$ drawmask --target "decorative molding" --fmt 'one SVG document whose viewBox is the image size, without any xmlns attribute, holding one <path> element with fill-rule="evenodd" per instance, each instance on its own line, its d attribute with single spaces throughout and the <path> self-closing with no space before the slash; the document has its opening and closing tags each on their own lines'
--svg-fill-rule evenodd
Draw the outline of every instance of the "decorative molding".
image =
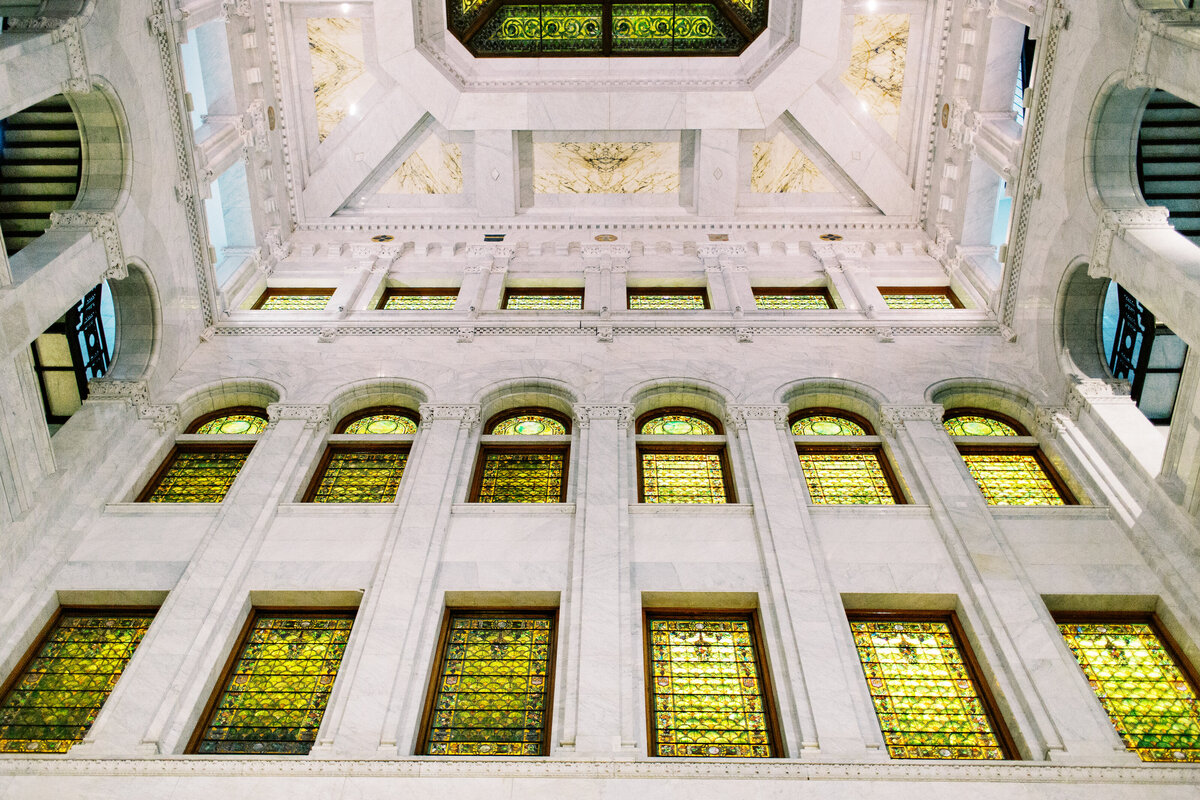
<svg viewBox="0 0 1200 800">
<path fill-rule="evenodd" d="M 1040 406 L 1035 409 L 1034 420 L 1037 428 L 1050 438 L 1055 438 L 1065 427 L 1068 422 L 1074 418 L 1075 414 L 1069 406 Z"/>
<path fill-rule="evenodd" d="M 52 229 L 89 229 L 94 239 L 101 240 L 105 249 L 107 265 L 103 278 L 119 280 L 126 278 L 128 274 L 127 266 L 121 242 L 115 214 L 110 212 L 76 211 L 70 210 L 51 212 L 50 223 Z"/>
<path fill-rule="evenodd" d="M 422 403 L 418 410 L 422 420 L 458 420 L 462 429 L 470 429 L 479 424 L 481 411 L 479 404 L 430 404 Z"/>
<path fill-rule="evenodd" d="M 604 404 L 598 405 L 584 404 L 574 406 L 576 426 L 582 429 L 589 429 L 591 420 L 615 420 L 619 429 L 623 430 L 627 429 L 632 420 L 634 409 L 633 405 L 623 404 Z"/>
<path fill-rule="evenodd" d="M 1159 206 L 1141 206 L 1123 209 L 1106 209 L 1101 213 L 1098 227 L 1095 234 L 1087 272 L 1090 277 L 1112 277 L 1108 264 L 1114 242 L 1117 237 L 1125 238 L 1126 231 L 1144 229 L 1169 229 L 1168 208 Z"/>
<path fill-rule="evenodd" d="M 1083 409 L 1091 405 L 1132 405 L 1131 386 L 1128 381 L 1117 379 L 1110 380 L 1089 378 L 1076 378 L 1070 389 L 1066 402 L 1066 408 L 1072 419 L 1079 419 Z"/>
<path fill-rule="evenodd" d="M 240 17 L 250 17 L 253 12 L 251 4 L 251 0 L 222 0 L 221 9 L 221 15 L 223 20 L 227 23 L 231 21 L 235 16 Z"/>
<path fill-rule="evenodd" d="M 909 422 L 921 422 L 930 423 L 940 426 L 945 413 L 945 408 L 941 404 L 909 405 L 908 406 L 894 405 L 885 405 L 880 408 L 880 417 L 881 427 L 893 434 L 901 427 Z"/>
<path fill-rule="evenodd" d="M 73 17 L 54 29 L 51 35 L 52 41 L 63 44 L 66 49 L 70 74 L 70 78 L 63 83 L 62 91 L 76 93 L 89 93 L 92 88 L 92 80 L 87 64 L 78 19 Z"/>
<path fill-rule="evenodd" d="M 272 403 L 267 406 L 269 424 L 273 425 L 282 420 L 301 420 L 305 422 L 305 428 L 312 429 L 328 425 L 330 421 L 330 407 L 326 404 L 294 404 Z"/>
<path fill-rule="evenodd" d="M 788 411 L 786 405 L 731 405 L 726 408 L 725 418 L 728 425 L 738 431 L 747 430 L 749 420 L 767 420 L 773 422 L 778 429 L 783 430 L 787 429 Z"/>
<path fill-rule="evenodd" d="M 580 253 L 583 258 L 588 259 L 609 257 L 618 260 L 625 260 L 631 257 L 631 248 L 630 244 L 610 243 L 587 243 L 580 246 Z"/>
<path fill-rule="evenodd" d="M 150 420 L 161 434 L 178 427 L 180 419 L 178 404 L 150 404 L 147 381 L 114 380 L 101 378 L 89 381 L 87 402 L 125 402 L 135 410 L 139 419 Z"/>
<path fill-rule="evenodd" d="M 742 257 L 747 255 L 747 246 L 743 243 L 726 242 L 722 243 L 707 243 L 698 245 L 696 249 L 697 256 L 701 259 L 718 259 L 731 256 Z"/>
</svg>

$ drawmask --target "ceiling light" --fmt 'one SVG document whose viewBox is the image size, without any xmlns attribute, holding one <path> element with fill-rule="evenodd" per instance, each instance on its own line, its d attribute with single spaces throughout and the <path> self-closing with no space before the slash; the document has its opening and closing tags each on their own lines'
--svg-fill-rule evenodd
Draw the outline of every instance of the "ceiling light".
<svg viewBox="0 0 1200 800">
<path fill-rule="evenodd" d="M 350 3 L 342 3 L 340 7 L 342 14 L 349 13 L 350 9 Z"/>
<path fill-rule="evenodd" d="M 873 13 L 878 10 L 878 4 L 877 0 L 867 0 L 866 7 L 867 11 Z M 342 7 L 345 9 L 345 6 Z"/>
</svg>

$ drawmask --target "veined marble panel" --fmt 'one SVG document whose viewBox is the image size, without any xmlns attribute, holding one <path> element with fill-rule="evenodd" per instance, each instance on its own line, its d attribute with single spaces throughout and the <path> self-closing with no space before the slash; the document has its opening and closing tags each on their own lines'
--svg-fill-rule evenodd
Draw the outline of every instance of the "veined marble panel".
<svg viewBox="0 0 1200 800">
<path fill-rule="evenodd" d="M 836 193 L 837 189 L 825 176 L 814 162 L 784 133 L 780 131 L 771 140 L 755 143 L 753 150 L 751 178 L 751 192 L 758 193 Z"/>
<path fill-rule="evenodd" d="M 356 105 L 370 89 L 371 80 L 366 68 L 363 37 L 362 20 L 357 18 L 309 18 L 307 22 L 307 29 L 319 141 L 324 141 L 338 124 L 348 115 L 357 112 Z"/>
<path fill-rule="evenodd" d="M 910 24 L 910 16 L 906 14 L 855 15 L 849 65 L 840 79 L 856 97 L 864 109 L 895 139 L 899 129 L 901 100 L 904 85 Z"/>
<path fill-rule="evenodd" d="M 445 142 L 432 133 L 426 137 L 380 188 L 379 194 L 460 194 L 463 190 L 462 151 L 459 144 Z"/>
<path fill-rule="evenodd" d="M 533 186 L 535 194 L 668 194 L 678 192 L 680 187 L 680 146 L 677 142 L 534 142 L 533 147 Z"/>
</svg>

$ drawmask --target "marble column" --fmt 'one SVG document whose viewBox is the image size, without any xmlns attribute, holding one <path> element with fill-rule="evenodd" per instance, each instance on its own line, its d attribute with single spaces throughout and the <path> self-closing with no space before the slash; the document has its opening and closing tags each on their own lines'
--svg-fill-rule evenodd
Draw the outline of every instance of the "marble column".
<svg viewBox="0 0 1200 800">
<path fill-rule="evenodd" d="M 458 312 L 467 312 L 473 309 L 477 312 L 481 309 L 483 293 L 486 283 L 490 266 L 490 259 L 487 263 L 479 262 L 470 262 L 465 266 L 462 280 L 456 300 L 454 310 Z"/>
<path fill-rule="evenodd" d="M 0 49 L 0 119 L 6 118 L 62 91 L 65 84 L 71 80 L 72 75 L 67 51 L 53 31 L 28 32 L 6 31 Z"/>
</svg>

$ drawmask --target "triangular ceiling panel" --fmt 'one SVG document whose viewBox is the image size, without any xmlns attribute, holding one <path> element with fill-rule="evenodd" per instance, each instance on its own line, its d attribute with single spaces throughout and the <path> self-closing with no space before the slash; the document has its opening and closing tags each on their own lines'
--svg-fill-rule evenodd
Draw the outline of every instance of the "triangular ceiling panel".
<svg viewBox="0 0 1200 800">
<path fill-rule="evenodd" d="M 428 130 L 424 137 L 376 192 L 381 195 L 413 195 L 460 194 L 463 190 L 462 150 L 459 144 L 446 141 L 433 130 Z"/>
<path fill-rule="evenodd" d="M 837 193 L 837 189 L 812 159 L 808 157 L 786 133 L 779 131 L 769 140 L 757 142 L 753 145 L 751 179 L 751 191 L 756 194 L 793 193 L 805 194 L 822 193 Z"/>
<path fill-rule="evenodd" d="M 789 114 L 785 115 L 761 132 L 746 132 L 750 141 L 742 146 L 749 181 L 743 184 L 742 204 L 748 206 L 801 206 L 814 209 L 870 209 L 872 205 L 858 186 L 800 126 Z"/>
</svg>

